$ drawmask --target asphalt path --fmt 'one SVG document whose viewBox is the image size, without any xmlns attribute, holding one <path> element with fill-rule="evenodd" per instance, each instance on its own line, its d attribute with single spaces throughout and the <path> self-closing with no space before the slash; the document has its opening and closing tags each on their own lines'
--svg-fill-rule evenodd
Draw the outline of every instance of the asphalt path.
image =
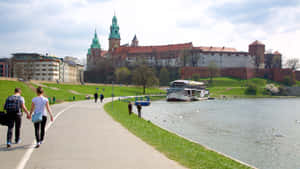
<svg viewBox="0 0 300 169">
<path fill-rule="evenodd" d="M 33 124 L 23 116 L 21 136 L 22 144 L 13 144 L 11 149 L 6 149 L 6 135 L 7 127 L 0 126 L 0 168 L 5 169 L 97 169 L 101 168 L 106 169 L 153 169 L 184 168 L 176 162 L 169 159 L 149 145 L 145 143 L 126 129 L 116 122 L 103 110 L 103 105 L 107 102 L 112 100 L 109 98 L 104 100 L 104 103 L 94 103 L 93 100 L 71 102 L 67 102 L 51 106 L 55 119 L 51 124 L 49 117 L 46 128 L 47 130 L 44 143 L 37 149 L 34 148 L 34 131 Z"/>
</svg>

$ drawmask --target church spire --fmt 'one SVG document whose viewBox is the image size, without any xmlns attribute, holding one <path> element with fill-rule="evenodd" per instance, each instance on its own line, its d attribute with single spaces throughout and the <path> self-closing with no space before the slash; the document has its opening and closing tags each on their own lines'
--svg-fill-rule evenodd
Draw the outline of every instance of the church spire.
<svg viewBox="0 0 300 169">
<path fill-rule="evenodd" d="M 117 21 L 117 17 L 114 15 L 112 19 L 112 25 L 110 27 L 110 32 L 109 39 L 120 39 L 119 27 Z"/>
<path fill-rule="evenodd" d="M 119 47 L 120 45 L 120 39 L 119 26 L 117 22 L 117 18 L 115 14 L 114 15 L 112 19 L 112 23 L 110 27 L 109 42 L 109 51 L 113 51 L 114 49 Z"/>
</svg>

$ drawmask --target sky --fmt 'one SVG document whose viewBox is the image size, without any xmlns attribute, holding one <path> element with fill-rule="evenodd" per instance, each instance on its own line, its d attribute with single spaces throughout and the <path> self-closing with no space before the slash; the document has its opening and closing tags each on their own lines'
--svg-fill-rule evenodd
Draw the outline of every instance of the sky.
<svg viewBox="0 0 300 169">
<path fill-rule="evenodd" d="M 300 58 L 298 50 L 300 43 L 300 0 L 153 0 L 149 1 L 141 0 L 0 0 L 0 57 L 10 57 L 12 53 L 21 52 L 34 52 L 62 57 L 67 56 L 75 56 L 85 61 L 88 48 L 91 44 L 96 28 L 102 49 L 107 51 L 109 30 L 113 15 L 117 15 L 121 38 L 121 44 L 130 43 L 136 33 L 140 45 L 159 45 L 192 42 L 194 46 L 208 46 L 233 47 L 240 51 L 248 51 L 248 45 L 257 39 L 266 45 L 266 50 L 279 51 L 283 56 L 283 60 L 291 58 Z"/>
</svg>

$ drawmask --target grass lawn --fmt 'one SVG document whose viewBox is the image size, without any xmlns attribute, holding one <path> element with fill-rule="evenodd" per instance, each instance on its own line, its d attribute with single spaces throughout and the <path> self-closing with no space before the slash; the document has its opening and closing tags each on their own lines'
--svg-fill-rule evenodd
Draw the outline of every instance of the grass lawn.
<svg viewBox="0 0 300 169">
<path fill-rule="evenodd" d="M 198 144 L 189 141 L 176 135 L 169 132 L 160 128 L 152 123 L 142 119 L 138 119 L 136 115 L 129 116 L 128 114 L 127 103 L 120 101 L 114 101 L 114 110 L 112 114 L 112 109 L 111 102 L 106 104 L 104 107 L 107 112 L 117 121 L 119 122 L 132 133 L 139 137 L 147 143 L 151 145 L 171 159 L 177 161 L 184 166 L 189 168 L 200 169 L 219 169 L 240 168 L 238 169 L 249 168 L 248 167 L 214 152 L 206 149 L 202 146 Z"/>
<path fill-rule="evenodd" d="M 85 95 L 75 94 L 70 92 L 67 88 L 65 89 L 61 89 L 57 87 L 55 87 L 59 89 L 57 90 L 51 88 L 45 87 L 43 87 L 45 94 L 45 96 L 52 98 L 55 96 L 55 97 L 58 102 L 65 101 L 71 101 L 73 100 L 73 96 L 75 96 L 75 100 L 83 100 L 85 99 Z M 37 87 L 37 85 L 33 84 L 31 84 L 35 87 Z"/>
<path fill-rule="evenodd" d="M 57 100 L 58 99 L 67 101 L 69 98 L 74 96 L 79 99 L 84 99 L 86 94 L 87 95 L 92 95 L 97 91 L 96 88 L 98 88 L 98 94 L 102 93 L 106 97 L 111 97 L 112 93 L 112 88 L 111 86 L 107 86 L 85 85 L 80 85 L 60 84 L 43 84 L 50 87 L 54 87 L 59 89 L 61 90 L 54 90 L 49 88 L 45 89 L 47 96 L 51 97 L 55 96 Z M 113 88 L 114 92 L 114 96 L 125 96 L 142 95 L 142 88 L 138 87 L 134 87 L 118 86 L 115 85 Z M 165 91 L 155 88 L 149 88 L 151 89 L 146 89 L 146 94 L 156 94 L 165 93 Z M 69 91 L 71 90 L 75 91 L 79 93 L 81 94 L 74 94 Z"/>
<path fill-rule="evenodd" d="M 246 80 L 236 78 L 222 77 L 215 77 L 217 78 L 213 78 L 213 83 L 208 86 L 208 88 L 210 91 L 211 97 L 215 97 L 226 96 L 232 97 L 236 96 L 237 97 L 272 97 L 269 95 L 264 94 L 264 88 L 266 84 L 274 83 L 277 86 L 281 85 L 278 83 L 267 79 L 259 78 L 254 78 Z M 249 95 L 245 94 L 246 88 L 247 90 L 247 85 L 248 83 L 252 83 L 256 84 L 258 88 L 257 95 Z M 201 78 L 200 81 L 205 81 L 209 80 L 209 78 Z"/>
<path fill-rule="evenodd" d="M 31 102 L 32 98 L 36 96 L 35 92 L 32 91 L 27 85 L 22 82 L 15 81 L 1 80 L 0 81 L 0 110 L 2 111 L 4 107 L 5 101 L 7 97 L 14 94 L 14 89 L 17 87 L 21 88 L 22 94 L 20 94 L 24 97 L 26 106 L 28 110 L 30 110 L 31 104 Z"/>
</svg>

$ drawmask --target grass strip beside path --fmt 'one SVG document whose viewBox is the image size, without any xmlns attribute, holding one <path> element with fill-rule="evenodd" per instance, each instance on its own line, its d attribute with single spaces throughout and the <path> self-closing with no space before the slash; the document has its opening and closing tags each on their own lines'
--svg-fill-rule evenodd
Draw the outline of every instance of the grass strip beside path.
<svg viewBox="0 0 300 169">
<path fill-rule="evenodd" d="M 140 119 L 134 114 L 129 117 L 128 112 L 127 103 L 120 101 L 114 101 L 113 106 L 114 108 L 112 112 L 112 103 L 107 103 L 104 107 L 105 111 L 110 115 L 117 121 L 121 123 L 124 127 L 147 143 L 151 145 L 171 159 L 177 161 L 184 166 L 195 169 L 219 169 L 240 168 L 238 169 L 250 168 L 237 162 L 231 159 L 221 155 L 213 151 L 209 150 L 198 144 L 187 140 L 174 134 L 167 131 L 155 125 L 150 122 L 143 119 Z"/>
<path fill-rule="evenodd" d="M 36 93 L 29 88 L 25 83 L 17 81 L 1 80 L 0 81 L 0 111 L 3 111 L 6 98 L 14 94 L 14 89 L 18 87 L 19 88 L 21 88 L 22 94 L 20 94 L 24 97 L 25 103 L 25 104 L 28 110 L 30 109 L 31 105 L 32 98 L 36 96 Z"/>
</svg>

